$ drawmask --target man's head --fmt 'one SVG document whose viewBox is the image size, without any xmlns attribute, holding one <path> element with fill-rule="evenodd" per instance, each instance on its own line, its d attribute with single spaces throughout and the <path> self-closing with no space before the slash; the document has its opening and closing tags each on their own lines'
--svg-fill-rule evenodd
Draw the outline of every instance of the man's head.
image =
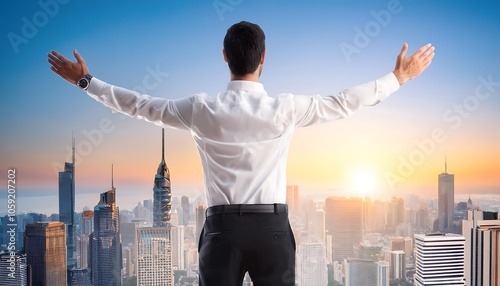
<svg viewBox="0 0 500 286">
<path fill-rule="evenodd" d="M 227 33 L 224 39 L 224 57 L 227 62 L 232 74 L 236 76 L 242 76 L 256 72 L 259 65 L 263 64 L 265 53 L 265 35 L 262 29 L 258 25 L 244 21 L 242 21 L 231 26 L 227 31 Z"/>
</svg>

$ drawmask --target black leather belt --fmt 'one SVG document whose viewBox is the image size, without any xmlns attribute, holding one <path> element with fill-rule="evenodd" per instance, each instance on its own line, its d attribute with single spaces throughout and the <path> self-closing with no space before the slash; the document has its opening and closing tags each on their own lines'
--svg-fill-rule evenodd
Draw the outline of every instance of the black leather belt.
<svg viewBox="0 0 500 286">
<path fill-rule="evenodd" d="M 220 205 L 209 207 L 206 211 L 206 217 L 208 217 L 219 214 L 239 214 L 241 215 L 247 213 L 288 213 L 288 208 L 286 204 L 233 204 L 231 205 Z"/>
</svg>

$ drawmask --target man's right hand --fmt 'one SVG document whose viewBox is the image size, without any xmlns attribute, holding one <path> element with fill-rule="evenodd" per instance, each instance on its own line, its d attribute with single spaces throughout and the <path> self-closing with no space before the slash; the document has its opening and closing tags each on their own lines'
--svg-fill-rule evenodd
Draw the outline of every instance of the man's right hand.
<svg viewBox="0 0 500 286">
<path fill-rule="evenodd" d="M 72 62 L 62 55 L 55 51 L 51 51 L 48 55 L 48 61 L 51 65 L 51 70 L 58 75 L 67 81 L 75 85 L 77 84 L 78 80 L 88 73 L 88 69 L 84 60 L 80 55 L 77 50 L 74 50 L 74 55 L 77 61 L 76 62 Z"/>
</svg>

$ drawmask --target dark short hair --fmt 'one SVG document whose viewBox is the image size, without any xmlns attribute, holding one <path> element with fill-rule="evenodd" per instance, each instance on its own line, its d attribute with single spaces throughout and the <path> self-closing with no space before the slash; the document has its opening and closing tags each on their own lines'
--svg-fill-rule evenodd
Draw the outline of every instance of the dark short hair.
<svg viewBox="0 0 500 286">
<path fill-rule="evenodd" d="M 231 26 L 227 31 L 223 44 L 229 68 L 233 74 L 239 76 L 255 72 L 259 65 L 262 54 L 265 49 L 265 35 L 262 29 L 257 25 L 246 21 L 242 21 Z"/>
</svg>

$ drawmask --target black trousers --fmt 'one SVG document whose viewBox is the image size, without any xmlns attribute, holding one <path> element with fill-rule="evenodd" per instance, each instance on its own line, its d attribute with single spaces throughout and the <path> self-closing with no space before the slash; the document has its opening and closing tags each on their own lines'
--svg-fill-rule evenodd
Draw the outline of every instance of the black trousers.
<svg viewBox="0 0 500 286">
<path fill-rule="evenodd" d="M 199 241 L 199 286 L 241 286 L 246 272 L 248 272 L 255 286 L 268 286 L 295 285 L 295 253 L 296 249 L 295 240 L 289 222 L 287 213 L 239 213 L 229 214 L 218 214 L 207 217 Z"/>
</svg>

